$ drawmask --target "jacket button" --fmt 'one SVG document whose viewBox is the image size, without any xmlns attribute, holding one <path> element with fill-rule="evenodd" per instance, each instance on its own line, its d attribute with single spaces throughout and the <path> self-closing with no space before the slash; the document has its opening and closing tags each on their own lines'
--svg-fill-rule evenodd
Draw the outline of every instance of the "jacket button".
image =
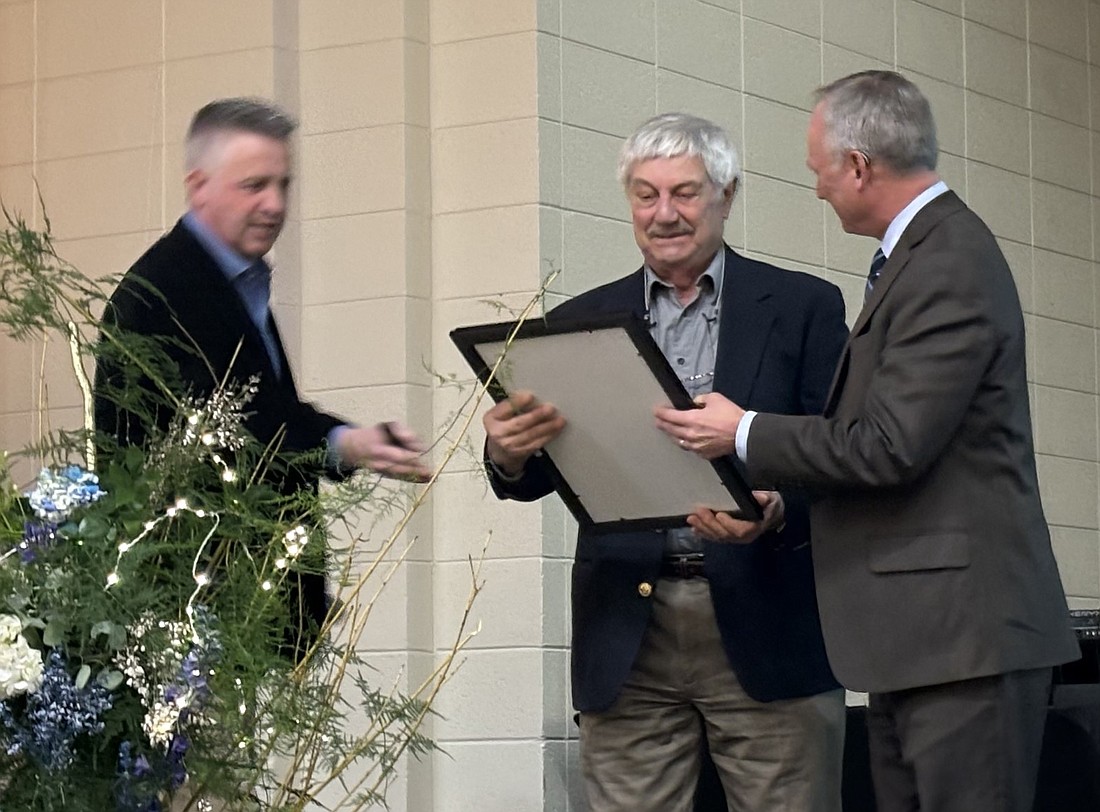
<svg viewBox="0 0 1100 812">
<path fill-rule="evenodd" d="M 646 598 L 651 597 L 653 590 L 653 586 L 648 582 L 641 582 L 638 587 L 638 593 L 641 597 Z"/>
</svg>

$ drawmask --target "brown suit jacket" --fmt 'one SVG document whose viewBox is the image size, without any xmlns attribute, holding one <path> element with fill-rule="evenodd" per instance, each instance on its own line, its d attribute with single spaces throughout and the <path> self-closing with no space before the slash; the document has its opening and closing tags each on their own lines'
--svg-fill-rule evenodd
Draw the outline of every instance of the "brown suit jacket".
<svg viewBox="0 0 1100 812">
<path fill-rule="evenodd" d="M 1057 664 L 1079 656 L 1039 497 L 1028 402 L 1023 318 L 1013 279 L 991 231 L 950 191 L 930 202 L 906 228 L 857 320 L 843 352 L 822 417 L 757 414 L 748 436 L 747 463 L 755 481 L 807 485 L 825 494 L 812 508 L 814 560 L 821 619 L 830 662 L 839 680 L 850 689 L 883 692 Z"/>
</svg>

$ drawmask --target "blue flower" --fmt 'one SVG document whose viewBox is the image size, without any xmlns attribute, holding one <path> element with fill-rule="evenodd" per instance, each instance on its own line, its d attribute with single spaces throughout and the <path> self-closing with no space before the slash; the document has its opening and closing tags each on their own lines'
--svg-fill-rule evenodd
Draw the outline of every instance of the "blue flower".
<svg viewBox="0 0 1100 812">
<path fill-rule="evenodd" d="M 98 477 L 94 474 L 74 465 L 70 465 L 58 470 L 43 468 L 38 477 L 35 488 L 26 495 L 37 516 L 47 521 L 57 523 L 63 521 L 75 508 L 95 502 L 106 493 L 100 489 Z"/>
<path fill-rule="evenodd" d="M 133 746 L 131 742 L 125 741 L 119 746 L 118 769 L 118 780 L 115 786 L 115 798 L 118 812 L 163 812 L 163 806 L 157 796 L 156 784 L 145 780 L 153 775 L 153 770 L 145 755 L 139 754 L 135 759 L 132 754 Z"/>
<path fill-rule="evenodd" d="M 56 540 L 57 525 L 51 522 L 33 521 L 24 521 L 23 541 L 19 544 L 20 556 L 23 563 L 30 563 L 36 560 L 39 552 L 48 548 L 54 544 Z"/>
<path fill-rule="evenodd" d="M 0 744 L 10 756 L 21 754 L 50 772 L 63 770 L 73 762 L 75 740 L 82 735 L 96 735 L 105 728 L 101 716 L 112 707 L 113 701 L 109 690 L 91 681 L 82 688 L 77 688 L 60 653 L 55 650 L 50 653 L 41 684 L 36 692 L 29 694 L 21 712 L 13 711 L 13 704 L 7 701 L 0 703 Z"/>
</svg>

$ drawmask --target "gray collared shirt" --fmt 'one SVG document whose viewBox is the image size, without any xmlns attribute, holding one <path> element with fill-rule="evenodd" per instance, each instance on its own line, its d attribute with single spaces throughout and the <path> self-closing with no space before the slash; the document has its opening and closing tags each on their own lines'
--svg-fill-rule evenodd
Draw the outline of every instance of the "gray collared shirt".
<svg viewBox="0 0 1100 812">
<path fill-rule="evenodd" d="M 719 325 L 719 309 L 724 271 L 725 250 L 719 250 L 697 282 L 698 295 L 686 305 L 681 302 L 673 286 L 658 278 L 649 266 L 644 269 L 645 289 L 648 320 L 651 334 L 690 395 L 695 397 L 712 391 Z M 689 527 L 670 529 L 666 535 L 665 554 L 679 554 L 702 552 L 702 542 Z"/>
</svg>

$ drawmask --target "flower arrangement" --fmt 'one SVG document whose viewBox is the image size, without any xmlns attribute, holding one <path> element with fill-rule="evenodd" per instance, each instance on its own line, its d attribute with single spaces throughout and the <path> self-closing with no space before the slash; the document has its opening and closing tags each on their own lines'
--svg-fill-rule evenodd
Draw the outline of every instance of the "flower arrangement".
<svg viewBox="0 0 1100 812">
<path fill-rule="evenodd" d="M 454 647 L 422 685 L 407 694 L 374 686 L 356 647 L 375 598 L 359 593 L 377 570 L 383 583 L 403 557 L 389 554 L 427 491 L 358 476 L 316 493 L 306 489 L 285 493 L 270 484 L 287 462 L 277 451 L 260 445 L 241 428 L 255 382 L 229 382 L 206 400 L 170 396 L 171 424 L 142 447 L 123 447 L 93 430 L 88 402 L 84 429 L 48 435 L 25 453 L 49 462 L 29 488 L 13 485 L 6 456 L 0 469 L 0 810 L 26 812 L 156 812 L 170 809 L 302 809 L 322 796 L 328 809 L 357 809 L 381 801 L 401 755 L 420 756 L 433 747 L 422 726 L 466 639 L 465 615 L 458 620 Z M 105 293 L 58 258 L 49 236 L 10 216 L 0 239 L 0 320 L 17 339 L 59 336 L 70 345 L 74 373 L 88 401 L 87 358 L 104 353 L 173 391 L 154 345 L 100 330 L 96 317 Z M 398 519 L 363 570 L 352 572 L 352 555 L 334 574 L 325 553 L 329 532 L 350 508 L 367 503 Z M 294 610 L 295 579 L 327 570 L 340 592 L 321 628 L 306 629 Z M 463 438 L 473 413 L 453 424 Z M 479 588 L 476 565 L 472 570 L 471 603 Z M 451 444 L 445 460 L 459 448 L 461 439 Z"/>
</svg>

